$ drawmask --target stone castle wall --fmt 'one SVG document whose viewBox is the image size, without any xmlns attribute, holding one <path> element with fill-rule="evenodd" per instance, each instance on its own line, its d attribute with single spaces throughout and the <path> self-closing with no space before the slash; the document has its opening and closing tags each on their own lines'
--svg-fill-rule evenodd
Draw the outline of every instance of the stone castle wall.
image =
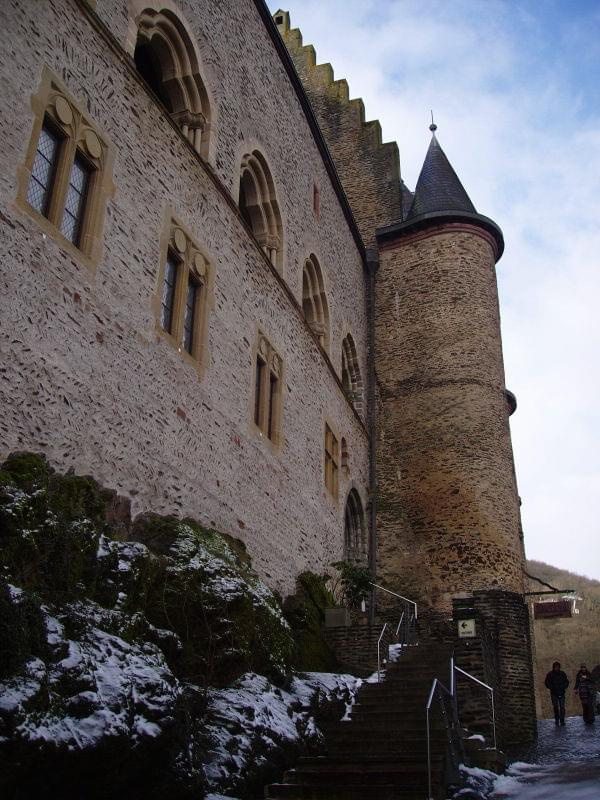
<svg viewBox="0 0 600 800">
<path fill-rule="evenodd" d="M 413 235 L 383 249 L 376 285 L 376 363 L 380 399 L 378 437 L 378 552 L 381 581 L 392 588 L 442 609 L 449 608 L 453 593 L 498 587 L 518 592 L 523 590 L 519 508 L 513 464 L 503 368 L 493 247 L 487 239 L 469 226 L 448 227 Z"/>
<path fill-rule="evenodd" d="M 290 28 L 289 15 L 284 13 L 278 27 L 292 58 L 333 157 L 345 192 L 367 248 L 375 248 L 375 229 L 402 220 L 402 208 L 399 157 L 397 142 L 382 143 L 381 125 L 378 120 L 366 121 L 364 104 L 361 98 L 350 99 L 348 82 L 344 79 L 335 80 L 332 66 L 328 63 L 317 64 L 315 50 L 312 45 L 304 45 L 300 29 Z"/>
<path fill-rule="evenodd" d="M 469 597 L 457 598 L 454 603 L 454 619 L 474 618 L 476 622 L 476 636 L 472 639 L 456 639 L 455 656 L 457 665 L 476 677 L 493 686 L 498 741 L 500 747 L 504 748 L 514 743 L 534 740 L 536 733 L 536 718 L 533 685 L 532 634 L 527 604 L 521 594 L 496 590 L 475 592 Z M 490 720 L 490 708 L 489 693 L 475 686 L 469 679 L 460 678 L 458 682 L 458 697 L 461 719 L 472 731 L 486 730 Z"/>
<path fill-rule="evenodd" d="M 354 485 L 367 506 L 368 444 L 364 424 L 352 409 L 339 384 L 342 337 L 350 330 L 356 343 L 361 371 L 366 376 L 365 290 L 361 256 L 291 83 L 254 4 L 231 1 L 162 2 L 161 7 L 181 9 L 197 42 L 203 77 L 213 101 L 214 121 L 208 166 L 196 155 L 136 75 L 132 63 L 136 11 L 153 3 L 98 0 L 93 12 L 80 0 L 55 0 L 51 3 L 20 3 L 15 0 L 1 4 L 0 20 L 7 45 L 1 51 L 0 254 L 0 458 L 14 450 L 42 450 L 57 468 L 88 474 L 132 499 L 133 514 L 147 510 L 190 516 L 244 540 L 262 577 L 285 594 L 292 589 L 294 576 L 306 568 L 320 571 L 342 556 L 344 499 Z M 37 92 L 44 64 L 61 80 L 70 94 L 114 147 L 113 194 L 107 205 L 100 258 L 94 273 L 15 204 L 18 166 L 23 163 L 32 132 L 31 96 Z M 158 289 L 160 242 L 170 209 L 207 254 L 215 284 L 209 310 L 206 366 L 200 374 L 157 331 L 153 302 Z M 241 219 L 236 207 L 240 160 L 244 152 L 259 147 L 270 166 L 282 215 L 284 238 L 283 281 L 276 275 Z M 275 448 L 259 436 L 252 419 L 253 350 L 260 328 L 284 361 L 281 445 Z M 300 311 L 303 263 L 310 253 L 316 253 L 323 270 L 331 317 L 330 363 L 307 327 Z M 324 421 L 349 444 L 349 475 L 341 470 L 338 503 L 324 491 Z M 313 185 L 320 190 L 320 217 L 313 213 Z"/>
</svg>

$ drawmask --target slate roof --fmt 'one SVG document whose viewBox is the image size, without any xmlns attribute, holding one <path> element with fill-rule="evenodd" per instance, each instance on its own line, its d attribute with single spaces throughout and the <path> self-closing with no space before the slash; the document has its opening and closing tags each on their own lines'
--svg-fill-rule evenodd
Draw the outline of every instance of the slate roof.
<svg viewBox="0 0 600 800">
<path fill-rule="evenodd" d="M 413 202 L 405 219 L 409 220 L 420 215 L 435 212 L 464 212 L 476 214 L 476 210 L 440 145 L 434 132 L 415 189 Z"/>
</svg>

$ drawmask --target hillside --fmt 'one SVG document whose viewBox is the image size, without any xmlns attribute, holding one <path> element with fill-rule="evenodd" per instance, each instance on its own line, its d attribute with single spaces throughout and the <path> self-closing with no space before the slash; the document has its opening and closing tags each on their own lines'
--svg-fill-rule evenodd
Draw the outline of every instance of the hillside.
<svg viewBox="0 0 600 800">
<path fill-rule="evenodd" d="M 571 685 L 567 691 L 567 716 L 581 713 L 580 703 L 572 691 L 575 675 L 581 662 L 585 662 L 590 670 L 600 663 L 600 582 L 536 561 L 528 561 L 527 571 L 531 574 L 559 589 L 575 589 L 582 599 L 576 603 L 580 613 L 569 619 L 546 619 L 534 621 L 538 696 L 540 700 L 538 707 L 538 714 L 543 717 L 553 717 L 549 694 L 544 685 L 544 679 L 554 660 L 558 660 L 571 681 Z M 536 582 L 528 580 L 528 591 L 537 591 L 545 588 Z"/>
</svg>

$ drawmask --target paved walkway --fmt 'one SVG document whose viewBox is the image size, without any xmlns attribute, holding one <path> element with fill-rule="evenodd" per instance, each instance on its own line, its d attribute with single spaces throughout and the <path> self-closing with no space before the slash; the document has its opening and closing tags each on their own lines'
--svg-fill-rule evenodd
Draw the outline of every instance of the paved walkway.
<svg viewBox="0 0 600 800">
<path fill-rule="evenodd" d="M 592 726 L 584 724 L 581 717 L 567 717 L 566 727 L 556 727 L 553 720 L 541 720 L 538 724 L 538 742 L 526 751 L 510 753 L 512 763 L 507 773 L 496 780 L 492 797 L 496 800 L 506 799 L 515 800 L 600 800 L 600 715 Z"/>
</svg>

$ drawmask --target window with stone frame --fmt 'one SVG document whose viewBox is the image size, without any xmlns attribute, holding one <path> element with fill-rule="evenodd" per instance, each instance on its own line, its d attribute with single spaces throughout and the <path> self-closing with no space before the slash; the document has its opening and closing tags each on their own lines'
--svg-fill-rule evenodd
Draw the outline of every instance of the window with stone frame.
<svg viewBox="0 0 600 800">
<path fill-rule="evenodd" d="M 360 415 L 363 411 L 363 385 L 356 347 L 352 336 L 349 332 L 342 341 L 342 384 L 346 394 L 356 410 Z"/>
<path fill-rule="evenodd" d="M 367 556 L 366 538 L 364 516 L 361 500 L 356 489 L 351 489 L 347 498 L 344 517 L 344 560 L 356 564 L 365 563 Z"/>
<path fill-rule="evenodd" d="M 113 191 L 111 175 L 113 155 L 108 142 L 88 115 L 84 113 L 62 83 L 48 69 L 44 67 L 40 89 L 32 99 L 34 118 L 32 134 L 24 164 L 19 168 L 17 204 L 37 219 L 45 231 L 67 248 L 80 253 L 90 265 L 96 265 L 101 249 L 101 236 L 107 198 Z"/>
<path fill-rule="evenodd" d="M 208 160 L 211 125 L 211 107 L 207 90 L 201 74 L 198 49 L 179 17 L 170 9 L 154 10 L 148 7 L 137 19 L 137 34 L 134 59 L 138 72 L 152 91 L 165 107 L 194 149 Z"/>
<path fill-rule="evenodd" d="M 282 360 L 265 336 L 259 332 L 258 341 L 254 361 L 253 388 L 253 421 L 261 436 L 264 436 L 274 444 L 279 444 L 280 438 L 282 395 Z"/>
<path fill-rule="evenodd" d="M 198 367 L 205 361 L 207 329 L 208 303 L 210 292 L 209 280 L 211 276 L 210 263 L 200 247 L 184 227 L 173 218 L 169 219 L 161 250 L 161 262 L 156 299 L 157 329 L 181 353 Z"/>
<path fill-rule="evenodd" d="M 329 353 L 330 333 L 330 325 L 328 304 L 321 267 L 315 255 L 311 254 L 305 262 L 303 270 L 302 295 L 302 306 L 305 319 L 321 345 Z"/>
<path fill-rule="evenodd" d="M 325 459 L 325 486 L 333 497 L 337 500 L 339 485 L 339 445 L 338 440 L 329 425 L 325 422 L 325 439 L 324 443 Z"/>
<path fill-rule="evenodd" d="M 241 162 L 238 206 L 242 217 L 251 230 L 259 245 L 279 274 L 283 274 L 283 230 L 280 212 L 273 179 L 268 164 L 259 150 L 244 155 Z"/>
</svg>

